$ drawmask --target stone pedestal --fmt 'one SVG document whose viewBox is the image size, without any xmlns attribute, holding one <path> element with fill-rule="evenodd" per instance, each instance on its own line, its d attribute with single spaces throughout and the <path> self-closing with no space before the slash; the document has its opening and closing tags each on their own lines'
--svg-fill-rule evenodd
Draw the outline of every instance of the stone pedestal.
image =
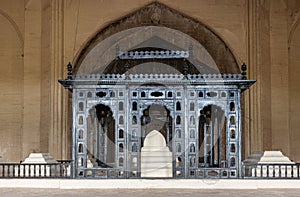
<svg viewBox="0 0 300 197">
<path fill-rule="evenodd" d="M 141 151 L 141 177 L 172 177 L 172 153 L 166 145 L 166 142 L 164 137 L 159 131 L 153 130 L 146 137 L 144 142 L 144 146 Z"/>
<path fill-rule="evenodd" d="M 284 156 L 281 151 L 265 151 L 262 156 L 261 156 L 257 162 L 257 164 L 261 165 L 256 167 L 257 168 L 252 169 L 252 176 L 255 176 L 255 170 L 256 172 L 256 176 L 259 177 L 268 177 L 268 173 L 270 177 L 283 177 L 287 178 L 292 177 L 292 172 L 294 176 L 297 176 L 297 170 L 296 166 L 293 166 L 294 162 L 290 161 L 289 157 Z M 285 165 L 280 165 L 282 164 L 287 164 Z M 266 166 L 269 165 L 269 167 Z"/>
<path fill-rule="evenodd" d="M 31 153 L 24 161 L 20 167 L 20 176 L 23 177 L 28 177 L 39 176 L 43 177 L 46 176 L 50 176 L 50 165 L 44 165 L 47 164 L 55 164 L 59 163 L 55 160 L 53 158 L 49 153 Z M 16 176 L 18 172 L 18 170 L 16 170 Z"/>
</svg>

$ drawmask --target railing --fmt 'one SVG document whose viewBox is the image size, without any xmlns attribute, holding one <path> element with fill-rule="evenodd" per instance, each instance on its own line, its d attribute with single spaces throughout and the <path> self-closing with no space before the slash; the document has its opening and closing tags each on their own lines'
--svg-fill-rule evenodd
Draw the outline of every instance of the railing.
<svg viewBox="0 0 300 197">
<path fill-rule="evenodd" d="M 239 85 L 242 90 L 249 88 L 256 80 L 246 80 L 245 75 L 241 74 L 197 74 L 193 75 L 173 74 L 89 74 L 85 75 L 71 75 L 66 79 L 58 81 L 67 89 L 72 89 L 76 86 L 82 85 L 89 86 L 93 85 L 114 84 L 140 84 L 158 82 L 166 83 L 171 84 L 182 84 L 184 83 L 194 85 Z"/>
<path fill-rule="evenodd" d="M 0 163 L 0 178 L 72 178 L 72 171 L 73 165 L 71 161 L 63 160 L 61 160 L 57 163 L 30 164 L 14 163 Z"/>
<path fill-rule="evenodd" d="M 171 58 L 169 59 L 178 58 L 188 58 L 189 56 L 189 52 L 187 51 L 171 51 L 168 50 L 164 51 L 139 51 L 121 52 L 118 57 L 121 59 L 144 59 L 155 58 L 160 59 Z"/>
<path fill-rule="evenodd" d="M 86 75 L 73 75 L 72 78 L 74 80 L 79 80 L 77 81 L 83 80 L 83 81 L 87 80 L 91 81 L 95 80 L 97 81 L 101 80 L 106 81 L 127 80 L 180 80 L 184 80 L 185 78 L 186 77 L 182 74 L 127 74 L 129 75 L 123 74 L 90 74 Z M 187 75 L 187 80 L 196 80 L 194 81 L 201 80 L 242 80 L 244 75 L 240 74 L 196 74 L 190 75 L 191 74 Z"/>
<path fill-rule="evenodd" d="M 126 173 L 129 173 L 121 169 L 113 168 L 87 168 L 83 170 L 84 174 L 82 174 L 82 178 L 89 178 L 106 179 L 114 179 L 119 178 L 117 179 L 122 179 L 126 178 Z"/>
<path fill-rule="evenodd" d="M 242 169 L 242 178 L 249 179 L 247 178 L 258 179 L 300 179 L 300 163 L 295 163 L 297 164 L 243 164 Z"/>
<path fill-rule="evenodd" d="M 192 74 L 187 75 L 189 80 L 241 80 L 243 79 L 243 75 L 241 74 L 194 74 Z"/>
<path fill-rule="evenodd" d="M 116 179 L 137 178 L 141 178 L 140 176 L 140 172 L 134 171 L 125 171 L 121 169 L 111 168 L 87 168 L 85 169 L 84 169 L 82 174 L 77 178 L 84 178 L 111 179 Z M 189 170 L 188 179 L 224 179 L 237 178 L 237 171 L 236 169 L 224 168 L 196 168 L 198 169 Z M 168 178 L 170 179 L 174 178 L 175 179 L 180 179 L 185 178 L 178 172 L 180 171 L 175 171 L 176 176 Z"/>
<path fill-rule="evenodd" d="M 62 161 L 62 160 L 57 163 L 39 164 L 32 164 L 10 163 L 0 163 L 0 178 L 73 178 L 72 174 L 73 162 L 69 161 Z M 300 179 L 300 163 L 295 164 L 244 164 L 243 163 L 241 173 L 242 171 L 241 178 L 248 179 Z M 225 178 L 238 178 L 236 169 L 218 168 L 198 168 L 189 172 L 189 178 L 218 178 L 216 179 Z M 126 178 L 125 172 L 119 169 L 109 168 L 91 168 L 86 170 L 85 168 L 83 178 L 103 178 L 105 179 L 110 178 Z M 130 177 L 134 177 L 139 178 L 138 174 L 135 175 Z"/>
<path fill-rule="evenodd" d="M 224 179 L 237 178 L 237 173 L 236 169 L 224 168 L 199 168 L 195 170 L 190 170 L 188 176 L 190 178 L 208 179 L 214 179 L 212 178 L 220 179 Z"/>
</svg>

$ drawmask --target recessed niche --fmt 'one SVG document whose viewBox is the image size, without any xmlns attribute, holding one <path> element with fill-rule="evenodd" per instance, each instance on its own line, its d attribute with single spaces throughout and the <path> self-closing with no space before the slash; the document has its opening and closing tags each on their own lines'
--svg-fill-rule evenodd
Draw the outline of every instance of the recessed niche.
<svg viewBox="0 0 300 197">
<path fill-rule="evenodd" d="M 179 138 L 181 138 L 181 130 L 179 129 L 177 129 L 176 133 L 176 137 Z"/>
<path fill-rule="evenodd" d="M 84 103 L 83 102 L 79 102 L 78 106 L 79 108 L 79 110 L 80 112 L 84 111 Z"/>
<path fill-rule="evenodd" d="M 79 139 L 83 139 L 83 130 L 80 129 L 78 132 L 78 137 Z"/>
<path fill-rule="evenodd" d="M 178 116 L 176 118 L 176 123 L 177 125 L 181 124 L 181 118 L 182 117 Z"/>
<path fill-rule="evenodd" d="M 119 119 L 119 124 L 122 125 L 124 124 L 124 120 L 123 116 L 120 116 Z"/>
<path fill-rule="evenodd" d="M 176 152 L 181 152 L 181 145 L 178 143 L 176 146 Z"/>
<path fill-rule="evenodd" d="M 198 97 L 203 97 L 204 95 L 202 91 L 200 91 L 198 95 Z"/>
<path fill-rule="evenodd" d="M 207 96 L 209 97 L 213 97 L 211 98 L 216 97 L 217 97 L 218 94 L 215 92 L 207 92 Z"/>
<path fill-rule="evenodd" d="M 194 153 L 195 151 L 195 145 L 192 143 L 190 146 L 190 153 Z"/>
<path fill-rule="evenodd" d="M 132 110 L 135 111 L 137 110 L 137 102 L 133 102 L 132 105 Z"/>
<path fill-rule="evenodd" d="M 119 165 L 121 168 L 124 164 L 124 160 L 121 156 L 119 159 Z"/>
<path fill-rule="evenodd" d="M 235 139 L 236 136 L 235 131 L 233 128 L 231 131 L 231 135 L 230 135 L 232 139 Z"/>
<path fill-rule="evenodd" d="M 115 96 L 115 92 L 113 91 L 110 92 L 110 97 L 114 98 Z"/>
<path fill-rule="evenodd" d="M 230 105 L 230 111 L 234 112 L 235 110 L 235 106 L 234 102 L 231 102 Z"/>
<path fill-rule="evenodd" d="M 233 156 L 230 160 L 230 165 L 231 167 L 235 167 L 236 163 L 236 161 L 234 157 Z"/>
<path fill-rule="evenodd" d="M 231 115 L 230 120 L 231 125 L 235 125 L 235 118 L 236 117 L 232 116 Z"/>
<path fill-rule="evenodd" d="M 222 92 L 221 95 L 221 97 L 224 97 L 222 98 L 226 97 L 226 92 Z"/>
<path fill-rule="evenodd" d="M 88 98 L 92 98 L 92 93 L 90 92 L 88 92 L 87 95 Z"/>
<path fill-rule="evenodd" d="M 181 104 L 178 100 L 178 102 L 176 102 L 176 111 L 180 111 L 181 109 Z"/>
<path fill-rule="evenodd" d="M 152 92 L 150 95 L 153 97 L 162 97 L 163 95 L 163 93 L 161 92 L 155 91 L 157 92 Z"/>
<path fill-rule="evenodd" d="M 97 92 L 96 95 L 101 98 L 106 96 L 106 92 L 100 91 L 101 92 Z"/>
<path fill-rule="evenodd" d="M 124 106 L 123 102 L 119 102 L 119 111 L 123 111 L 124 110 Z"/>
<path fill-rule="evenodd" d="M 79 116 L 78 120 L 78 124 L 81 125 L 83 125 L 83 117 L 81 116 Z"/>
<path fill-rule="evenodd" d="M 195 130 L 191 129 L 193 130 L 190 130 L 190 138 L 194 139 L 195 137 Z"/>
<path fill-rule="evenodd" d="M 120 129 L 119 132 L 119 139 L 123 139 L 124 137 L 124 130 Z"/>
<path fill-rule="evenodd" d="M 132 118 L 132 124 L 135 125 L 137 124 L 137 118 L 138 117 L 134 116 Z"/>
<path fill-rule="evenodd" d="M 124 147 L 123 143 L 120 143 L 119 146 L 119 152 L 123 152 L 124 150 L 123 151 Z"/>
<path fill-rule="evenodd" d="M 132 148 L 132 152 L 137 152 L 137 147 L 136 143 L 133 143 Z"/>
<path fill-rule="evenodd" d="M 193 102 L 191 102 L 190 105 L 190 111 L 194 111 L 194 108 L 195 106 Z"/>
<path fill-rule="evenodd" d="M 83 153 L 83 144 L 80 143 L 78 146 L 78 151 L 79 153 Z"/>
<path fill-rule="evenodd" d="M 230 148 L 230 152 L 233 153 L 237 152 L 236 151 L 235 144 L 231 144 Z"/>
</svg>

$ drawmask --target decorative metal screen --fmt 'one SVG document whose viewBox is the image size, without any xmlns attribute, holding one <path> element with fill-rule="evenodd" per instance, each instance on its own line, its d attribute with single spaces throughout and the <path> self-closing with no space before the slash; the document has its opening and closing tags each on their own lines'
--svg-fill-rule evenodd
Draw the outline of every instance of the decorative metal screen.
<svg viewBox="0 0 300 197">
<path fill-rule="evenodd" d="M 241 176 L 241 137 L 242 133 L 241 118 L 241 93 L 252 85 L 255 81 L 245 79 L 245 74 L 200 74 L 194 75 L 172 74 L 95 74 L 79 76 L 72 75 L 70 71 L 68 79 L 59 81 L 73 92 L 73 142 L 74 176 L 80 178 L 141 178 L 141 151 L 145 138 L 150 131 L 157 130 L 164 136 L 167 146 L 172 153 L 172 178 L 237 178 Z M 122 58 L 134 57 L 134 54 L 124 54 Z"/>
</svg>

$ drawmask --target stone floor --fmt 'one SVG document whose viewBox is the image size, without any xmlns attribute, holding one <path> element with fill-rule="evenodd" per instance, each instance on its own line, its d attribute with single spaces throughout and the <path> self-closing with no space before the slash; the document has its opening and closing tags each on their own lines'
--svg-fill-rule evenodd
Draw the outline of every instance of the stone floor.
<svg viewBox="0 0 300 197">
<path fill-rule="evenodd" d="M 204 190 L 189 190 L 185 189 L 181 190 L 175 189 L 140 189 L 136 190 L 130 189 L 104 189 L 100 190 L 94 189 L 88 190 L 84 189 L 84 190 L 75 189 L 71 190 L 65 189 L 27 189 L 5 188 L 0 188 L 0 197 L 18 197 L 22 196 L 31 197 L 38 197 L 42 196 L 45 197 L 49 196 L 62 197 L 73 196 L 71 197 L 81 196 L 79 197 L 87 196 L 91 197 L 92 196 L 102 197 L 106 196 L 113 197 L 133 197 L 137 196 L 148 197 L 176 197 L 202 197 L 200 196 L 211 197 L 219 196 L 226 197 L 245 197 L 249 196 L 253 197 L 257 196 L 261 197 L 270 196 L 275 197 L 288 196 L 295 197 L 300 196 L 300 189 L 265 189 L 243 190 L 231 190 L 227 189 L 219 190 L 210 189 Z"/>
</svg>

